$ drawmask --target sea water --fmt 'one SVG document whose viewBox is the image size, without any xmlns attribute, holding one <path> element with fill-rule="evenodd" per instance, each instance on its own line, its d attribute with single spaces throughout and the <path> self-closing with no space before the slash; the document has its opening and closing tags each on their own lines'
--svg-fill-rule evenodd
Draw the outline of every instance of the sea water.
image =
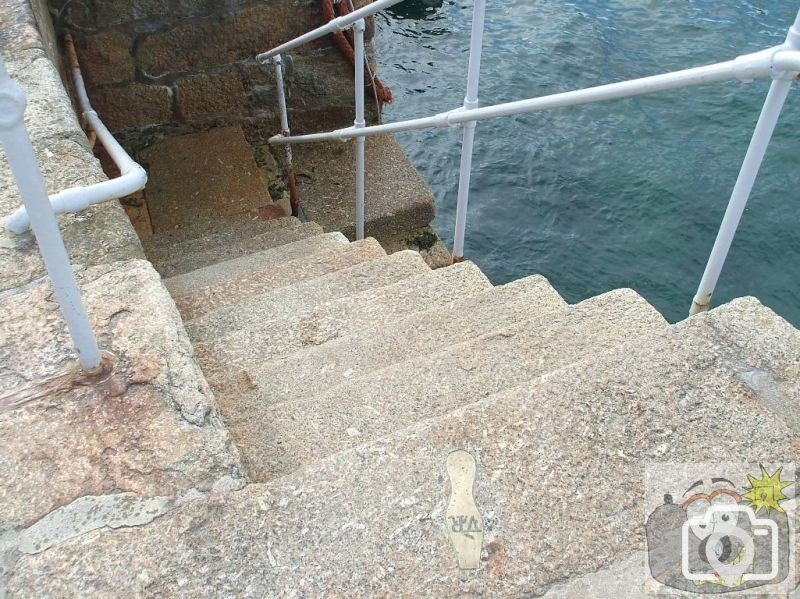
<svg viewBox="0 0 800 599">
<path fill-rule="evenodd" d="M 568 302 L 574 302 L 620 287 L 633 287 L 673 322 L 686 316 L 704 268 L 770 82 L 729 82 L 629 99 L 482 122 L 477 127 L 465 252 L 497 285 L 535 273 L 545 275 Z M 800 4 L 784 0 L 678 0 L 624 1 L 488 0 L 480 96 L 483 106 L 607 83 L 726 60 L 782 42 Z M 789 98 L 713 299 L 716 306 L 738 296 L 753 295 L 798 326 L 800 319 L 800 89 L 795 89 Z M 460 106 L 465 92 L 472 3 L 435 0 L 409 0 L 378 16 L 376 43 L 381 74 L 396 98 L 384 111 L 385 122 L 428 115 Z M 433 225 L 452 248 L 461 136 L 459 127 L 402 133 L 397 137 L 436 195 L 438 216 Z"/>
</svg>

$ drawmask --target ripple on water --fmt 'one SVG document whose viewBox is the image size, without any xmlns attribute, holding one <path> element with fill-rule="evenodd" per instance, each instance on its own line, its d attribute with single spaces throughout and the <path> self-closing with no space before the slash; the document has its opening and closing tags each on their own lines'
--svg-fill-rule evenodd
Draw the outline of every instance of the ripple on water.
<svg viewBox="0 0 800 599">
<path fill-rule="evenodd" d="M 673 321 L 684 317 L 698 283 L 769 83 L 731 83 L 479 123 L 465 251 L 498 284 L 534 273 L 544 274 L 570 303 L 623 285 L 637 290 Z M 792 3 L 694 0 L 609 1 L 501 0 L 488 6 L 480 98 L 483 105 L 626 79 L 725 59 L 781 42 L 797 8 Z M 800 322 L 800 173 L 796 158 L 800 145 L 800 96 L 795 92 L 790 99 L 744 218 L 715 298 L 717 304 L 740 295 L 754 295 L 798 326 Z M 472 5 L 440 0 L 408 0 L 379 17 L 378 47 L 382 73 L 398 99 L 384 114 L 388 122 L 454 108 L 463 99 Z M 439 213 L 435 226 L 448 243 L 452 243 L 461 133 L 456 129 L 410 132 L 398 137 L 436 194 Z"/>
</svg>

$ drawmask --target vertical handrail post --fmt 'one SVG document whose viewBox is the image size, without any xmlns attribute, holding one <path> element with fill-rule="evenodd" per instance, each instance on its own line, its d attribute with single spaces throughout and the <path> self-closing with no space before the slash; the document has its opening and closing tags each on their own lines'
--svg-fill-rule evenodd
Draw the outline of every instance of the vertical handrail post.
<svg viewBox="0 0 800 599">
<path fill-rule="evenodd" d="M 9 75 L 0 56 L 0 144 L 4 149 L 23 203 L 25 207 L 56 297 L 84 370 L 88 372 L 97 371 L 101 366 L 101 352 L 81 298 L 80 293 L 49 197 L 37 157 L 24 123 L 26 96 L 22 89 Z"/>
<path fill-rule="evenodd" d="M 693 315 L 708 309 L 720 275 L 767 150 L 769 144 L 796 74 L 789 72 L 775 72 L 765 101 L 753 134 L 713 247 L 697 291 L 688 314 Z M 790 31 L 785 42 L 795 50 L 800 49 L 800 11 Z"/>
<path fill-rule="evenodd" d="M 354 128 L 365 128 L 365 110 L 364 83 L 365 53 L 364 42 L 365 22 L 363 18 L 354 23 L 355 67 L 355 115 Z M 364 239 L 365 233 L 365 136 L 356 137 L 356 236 L 358 240 Z"/>
<path fill-rule="evenodd" d="M 281 54 L 273 57 L 278 95 L 280 118 L 281 133 L 287 137 L 291 135 L 288 119 L 288 113 L 285 88 L 283 63 Z M 299 216 L 299 199 L 296 187 L 296 182 L 291 145 L 287 143 L 285 146 L 285 155 L 287 166 L 288 183 L 290 192 L 290 201 L 293 216 Z"/>
<path fill-rule="evenodd" d="M 476 123 L 472 121 L 464 124 L 461 159 L 460 166 L 453 254 L 454 261 L 463 261 L 467 208 L 468 208 L 469 190 Z M 479 80 L 485 15 L 485 0 L 475 0 L 474 4 L 466 94 L 463 105 L 465 109 L 477 108 L 479 104 L 478 99 Z"/>
</svg>

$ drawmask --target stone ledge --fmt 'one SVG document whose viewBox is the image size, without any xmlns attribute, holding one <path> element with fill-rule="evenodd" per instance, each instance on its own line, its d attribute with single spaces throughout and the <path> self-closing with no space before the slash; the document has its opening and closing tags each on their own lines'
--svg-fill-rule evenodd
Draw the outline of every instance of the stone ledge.
<svg viewBox="0 0 800 599">
<path fill-rule="evenodd" d="M 92 184 L 106 179 L 90 148 L 56 69 L 48 57 L 41 41 L 36 43 L 36 31 L 29 3 L 25 0 L 4 0 L 0 6 L 0 15 L 18 26 L 3 30 L 2 48 L 8 70 L 28 94 L 26 121 L 50 194 L 72 186 Z M 60 216 L 62 234 L 73 262 L 77 267 L 144 257 L 141 246 L 124 212 L 117 202 L 108 202 L 74 215 Z M 0 292 L 30 283 L 44 276 L 45 271 L 32 234 L 15 235 L 6 231 L 0 225 Z M 20 207 L 20 199 L 4 154 L 0 150 L 0 219 Z"/>
<path fill-rule="evenodd" d="M 237 452 L 219 418 L 214 400 L 196 362 L 174 303 L 150 264 L 144 261 L 140 243 L 119 203 L 112 201 L 59 219 L 64 240 L 78 274 L 85 302 L 102 347 L 113 352 L 120 361 L 115 374 L 100 386 L 70 386 L 71 376 L 52 377 L 74 366 L 75 354 L 31 233 L 16 236 L 0 228 L 0 423 L 3 446 L 0 457 L 0 595 L 4 595 L 4 577 L 16 557 L 21 538 L 16 533 L 38 522 L 37 535 L 27 540 L 41 547 L 42 533 L 51 523 L 72 521 L 89 509 L 110 504 L 141 507 L 147 513 L 208 493 L 241 487 L 244 482 Z M 26 120 L 50 193 L 77 185 L 89 185 L 106 179 L 86 140 L 69 97 L 37 33 L 28 0 L 0 0 L 0 16 L 4 23 L 0 44 L 9 71 L 28 94 Z M 5 157 L 0 152 L 0 216 L 7 216 L 21 204 Z M 102 526 L 132 525 L 141 519 L 127 517 L 105 521 Z M 73 535 L 86 530 L 83 523 L 74 523 Z"/>
<path fill-rule="evenodd" d="M 56 508 L 86 494 L 91 495 L 129 491 L 145 496 L 173 496 L 190 488 L 209 490 L 220 478 L 242 479 L 238 454 L 220 420 L 215 401 L 195 361 L 190 344 L 173 301 L 148 261 L 130 261 L 92 267 L 80 273 L 81 291 L 101 347 L 111 352 L 119 362 L 115 375 L 99 386 L 72 386 L 52 379 L 75 364 L 75 353 L 49 285 L 44 281 L 0 299 L 0 437 L 6 440 L 0 460 L 0 487 L 5 491 L 0 514 L 0 530 L 29 525 Z M 20 403 L 13 401 L 27 395 L 34 398 Z"/>
<path fill-rule="evenodd" d="M 0 13 L 3 18 L 0 30 L 0 50 L 5 60 L 9 60 L 19 53 L 29 50 L 39 50 L 44 52 L 45 47 L 36 25 L 36 21 L 29 4 L 20 0 L 0 0 Z"/>
<path fill-rule="evenodd" d="M 435 217 L 435 202 L 432 193 L 393 135 L 381 135 L 366 139 L 366 196 L 365 201 L 366 235 L 374 237 L 380 241 L 396 239 L 401 232 L 411 232 L 427 226 Z M 355 235 L 355 140 L 345 143 L 337 141 L 313 144 L 297 144 L 293 149 L 298 177 L 298 186 L 304 214 L 310 219 L 320 224 L 327 231 L 339 231 L 352 239 Z"/>
</svg>

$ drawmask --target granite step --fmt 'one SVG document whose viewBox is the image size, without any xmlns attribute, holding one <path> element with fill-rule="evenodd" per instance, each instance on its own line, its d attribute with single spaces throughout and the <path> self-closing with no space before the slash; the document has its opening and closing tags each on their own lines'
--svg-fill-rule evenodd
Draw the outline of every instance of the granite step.
<svg viewBox="0 0 800 599">
<path fill-rule="evenodd" d="M 200 317 L 219 307 L 235 305 L 251 297 L 294 284 L 304 280 L 312 279 L 362 263 L 387 256 L 380 244 L 372 237 L 352 243 L 335 245 L 326 252 L 309 255 L 285 262 L 269 265 L 204 286 L 199 286 L 203 281 L 215 276 L 208 271 L 227 272 L 227 262 L 215 264 L 194 277 L 192 273 L 188 273 L 173 290 L 169 282 L 165 282 L 174 297 L 178 309 L 185 321 Z M 182 295 L 180 290 L 190 290 Z"/>
<path fill-rule="evenodd" d="M 753 299 L 743 299 L 688 320 L 584 362 L 548 374 L 529 383 L 400 431 L 379 441 L 338 454 L 279 479 L 186 502 L 147 525 L 115 530 L 104 528 L 65 541 L 38 553 L 21 555 L 8 582 L 9 595 L 167 594 L 179 587 L 184 597 L 229 594 L 240 588 L 259 596 L 288 595 L 302 587 L 307 595 L 346 596 L 539 596 L 567 580 L 607 568 L 621 556 L 644 550 L 643 525 L 651 507 L 644 502 L 646 465 L 656 463 L 800 461 L 796 422 L 800 392 L 800 332 Z M 482 524 L 478 539 L 482 549 L 478 570 L 461 570 L 448 532 L 450 487 L 446 462 L 453 450 L 469 451 L 477 463 L 473 493 Z M 628 581 L 631 586 L 644 585 L 645 567 L 639 568 L 641 579 Z"/>
<path fill-rule="evenodd" d="M 180 246 L 187 250 L 195 249 L 206 246 L 210 242 L 218 246 L 224 240 L 237 239 L 244 235 L 252 237 L 270 231 L 297 226 L 301 223 L 297 218 L 287 217 L 265 220 L 247 216 L 227 219 L 220 218 L 210 221 L 197 222 L 181 228 L 156 233 L 141 240 L 147 254 L 153 254 L 157 259 L 168 255 L 171 250 Z"/>
<path fill-rule="evenodd" d="M 253 147 L 248 141 L 241 125 L 213 126 L 203 131 L 179 135 L 171 135 L 148 144 L 147 148 L 136 153 L 136 158 L 146 165 L 150 176 L 146 190 L 148 207 L 154 232 L 170 230 L 193 223 L 240 216 L 249 213 L 269 212 L 273 205 L 268 189 L 270 182 L 256 163 Z"/>
<path fill-rule="evenodd" d="M 397 235 L 397 231 L 413 231 L 427 226 L 435 217 L 435 201 L 432 193 L 393 135 L 383 135 L 367 138 L 365 147 L 366 157 L 365 226 L 367 234 L 382 241 Z M 345 144 L 336 141 L 312 144 L 300 144 L 292 148 L 299 175 L 298 184 L 304 212 L 309 219 L 319 223 L 328 231 L 340 231 L 352 240 L 355 234 L 355 213 L 353 205 L 355 194 L 355 180 L 353 176 L 355 161 L 355 144 Z"/>
<path fill-rule="evenodd" d="M 271 403 L 272 398 L 264 388 L 244 397 L 219 398 L 222 413 L 234 439 L 238 442 L 244 463 L 252 480 L 269 480 L 334 453 L 383 437 L 423 419 L 440 416 L 463 405 L 485 398 L 503 389 L 516 386 L 551 371 L 602 353 L 641 336 L 654 333 L 667 326 L 663 316 L 632 290 L 616 290 L 572 306 L 543 311 L 476 339 L 459 344 L 432 355 L 423 355 L 370 374 L 355 372 L 352 379 L 335 387 L 322 387 L 317 395 L 300 400 Z M 233 402 L 240 406 L 234 415 L 228 404 Z"/>
<path fill-rule="evenodd" d="M 339 271 L 260 294 L 234 305 L 218 307 L 207 314 L 186 323 L 186 329 L 193 342 L 214 340 L 247 327 L 256 318 L 267 320 L 280 320 L 311 309 L 319 304 L 322 298 L 329 301 L 347 297 L 354 294 L 392 284 L 431 270 L 417 252 L 403 251 L 391 255 L 359 264 Z"/>
<path fill-rule="evenodd" d="M 228 236 L 224 234 L 183 242 L 171 248 L 166 248 L 160 252 L 145 253 L 162 277 L 167 278 L 187 273 L 200 268 L 239 257 L 243 255 L 276 247 L 323 233 L 322 228 L 317 223 L 307 222 L 291 226 L 283 227 L 252 235 L 239 232 Z"/>
<path fill-rule="evenodd" d="M 565 307 L 566 303 L 544 277 L 535 275 L 456 301 L 450 305 L 413 314 L 401 319 L 388 317 L 372 327 L 278 360 L 248 369 L 249 375 L 259 388 L 253 401 L 266 404 L 295 400 L 316 394 L 354 378 L 360 378 L 395 363 L 435 353 L 445 348 Z"/>
<path fill-rule="evenodd" d="M 340 233 L 327 233 L 310 237 L 269 249 L 198 269 L 191 272 L 166 279 L 164 283 L 174 297 L 184 296 L 200 289 L 251 273 L 300 258 L 325 253 L 349 243 L 346 237 Z"/>
<path fill-rule="evenodd" d="M 348 334 L 373 327 L 377 324 L 433 308 L 450 306 L 463 299 L 492 288 L 491 284 L 479 268 L 470 262 L 466 261 L 455 265 L 425 273 L 382 287 L 370 289 L 339 299 L 327 301 L 281 318 L 265 319 L 261 314 L 254 314 L 246 327 L 229 333 L 211 341 L 195 341 L 194 346 L 195 353 L 209 382 L 216 391 L 222 391 L 227 381 L 232 380 L 231 372 L 273 360 L 310 346 L 317 346 Z"/>
</svg>

